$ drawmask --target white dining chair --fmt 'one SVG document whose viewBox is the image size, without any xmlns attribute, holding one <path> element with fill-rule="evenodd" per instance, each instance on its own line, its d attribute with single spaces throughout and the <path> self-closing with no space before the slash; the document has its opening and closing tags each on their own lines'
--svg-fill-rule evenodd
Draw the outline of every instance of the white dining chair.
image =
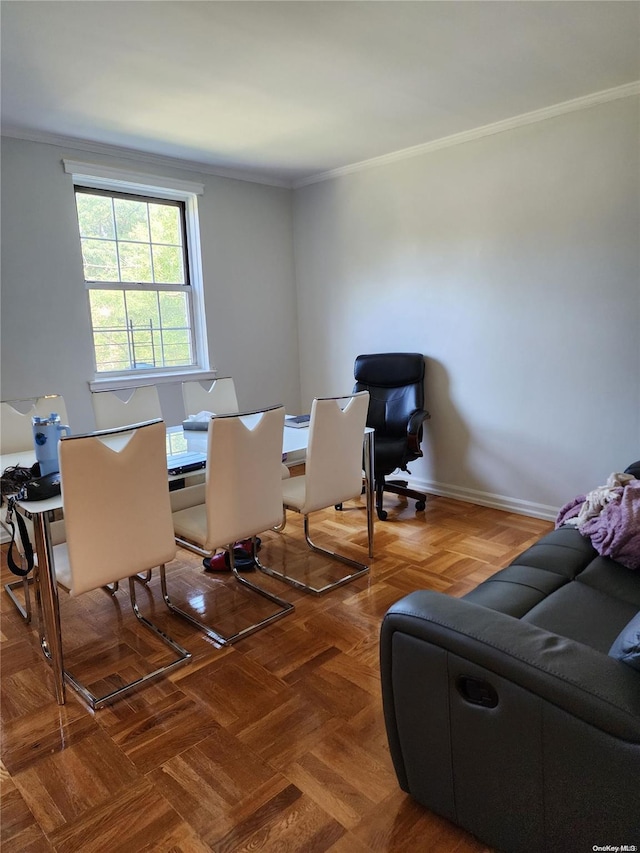
<svg viewBox="0 0 640 853">
<path fill-rule="evenodd" d="M 187 416 L 197 414 L 203 410 L 217 414 L 226 414 L 237 413 L 239 409 L 234 380 L 230 377 L 221 377 L 214 380 L 205 387 L 198 381 L 186 381 L 182 383 L 183 402 Z"/>
<path fill-rule="evenodd" d="M 293 610 L 292 604 L 268 592 L 239 574 L 234 561 L 234 543 L 252 538 L 254 560 L 258 566 L 256 535 L 278 525 L 282 520 L 281 461 L 284 421 L 284 408 L 279 406 L 258 412 L 212 417 L 208 429 L 208 438 L 205 503 L 173 513 L 174 530 L 178 543 L 209 557 L 217 548 L 227 550 L 232 579 L 278 606 L 275 612 L 231 634 L 225 634 L 218 628 L 204 623 L 191 612 L 179 608 L 170 601 L 162 569 L 163 593 L 168 606 L 222 645 L 231 644 L 282 617 Z"/>
<path fill-rule="evenodd" d="M 34 446 L 33 441 L 32 420 L 34 416 L 47 417 L 54 412 L 60 415 L 62 424 L 68 423 L 67 410 L 64 399 L 59 393 L 30 398 L 0 401 L 0 455 L 24 452 L 32 457 Z M 32 617 L 31 596 L 32 577 L 29 573 L 19 580 L 9 582 L 4 585 L 5 591 L 24 620 L 29 623 Z M 50 527 L 52 542 L 58 543 L 64 540 L 65 534 L 63 521 L 52 522 Z M 25 548 L 18 530 L 15 537 L 15 545 L 23 567 L 26 571 L 25 558 Z M 0 510 L 0 524 L 11 537 L 13 533 L 7 523 L 7 505 L 4 501 Z M 32 525 L 28 519 L 24 519 L 26 529 L 32 545 L 34 540 Z M 22 589 L 22 600 L 15 592 Z"/>
<path fill-rule="evenodd" d="M 319 595 L 353 580 L 369 571 L 368 566 L 338 553 L 318 546 L 311 540 L 309 530 L 309 515 L 316 511 L 341 504 L 360 495 L 362 491 L 362 465 L 363 441 L 370 393 L 363 391 L 345 397 L 317 398 L 312 402 L 305 472 L 281 482 L 283 507 L 303 515 L 305 540 L 312 550 L 332 558 L 351 567 L 353 571 L 337 580 L 318 588 L 278 570 L 263 567 L 263 571 L 307 592 Z M 279 529 L 284 530 L 287 513 Z"/>
<path fill-rule="evenodd" d="M 91 397 L 97 430 L 106 430 L 139 423 L 153 419 L 162 418 L 162 412 L 158 392 L 155 385 L 144 385 L 133 388 L 109 391 L 93 391 Z"/>
<path fill-rule="evenodd" d="M 196 415 L 203 411 L 218 415 L 222 415 L 238 413 L 239 409 L 234 380 L 230 377 L 220 377 L 205 385 L 198 381 L 186 381 L 182 383 L 182 393 L 186 416 Z M 196 505 L 204 503 L 204 493 L 199 489 L 194 477 L 194 484 L 172 494 L 172 504 L 174 511 Z M 283 462 L 281 466 L 281 476 L 284 480 L 290 476 L 289 468 Z"/>
<path fill-rule="evenodd" d="M 97 430 L 109 430 L 162 418 L 162 412 L 157 387 L 153 385 L 143 385 L 132 388 L 104 391 L 92 391 L 91 397 L 95 420 Z M 151 578 L 151 570 L 144 575 L 137 578 L 147 584 Z M 118 587 L 117 583 L 110 589 L 113 593 Z"/>
<path fill-rule="evenodd" d="M 191 654 L 141 614 L 137 603 L 134 576 L 159 565 L 164 572 L 164 565 L 174 559 L 176 552 L 166 470 L 166 429 L 163 421 L 159 420 L 128 427 L 61 439 L 59 451 L 62 483 L 62 494 L 67 536 L 66 541 L 53 548 L 55 571 L 59 581 L 73 597 L 128 578 L 131 605 L 137 620 L 177 654 L 174 660 L 99 697 L 65 669 L 65 678 L 93 709 L 99 708 L 183 664 L 191 658 Z"/>
<path fill-rule="evenodd" d="M 32 417 L 47 417 L 54 412 L 60 415 L 61 423 L 68 424 L 67 411 L 64 399 L 61 395 L 54 394 L 33 398 L 0 401 L 0 453 L 7 454 L 33 449 Z"/>
</svg>

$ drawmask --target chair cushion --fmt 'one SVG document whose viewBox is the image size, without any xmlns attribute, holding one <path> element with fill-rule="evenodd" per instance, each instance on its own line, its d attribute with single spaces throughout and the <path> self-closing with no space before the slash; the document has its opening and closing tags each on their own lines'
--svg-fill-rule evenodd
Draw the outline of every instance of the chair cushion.
<svg viewBox="0 0 640 853">
<path fill-rule="evenodd" d="M 612 645 L 609 651 L 609 655 L 639 670 L 640 670 L 640 612 L 638 612 L 622 630 Z"/>
<path fill-rule="evenodd" d="M 206 509 L 204 503 L 194 506 L 182 509 L 172 514 L 174 530 L 177 537 L 183 538 L 202 546 L 207 542 L 207 526 Z"/>
<path fill-rule="evenodd" d="M 305 502 L 306 484 L 306 479 L 305 475 L 299 475 L 282 481 L 283 504 L 288 507 L 293 508 L 299 511 Z"/>
</svg>

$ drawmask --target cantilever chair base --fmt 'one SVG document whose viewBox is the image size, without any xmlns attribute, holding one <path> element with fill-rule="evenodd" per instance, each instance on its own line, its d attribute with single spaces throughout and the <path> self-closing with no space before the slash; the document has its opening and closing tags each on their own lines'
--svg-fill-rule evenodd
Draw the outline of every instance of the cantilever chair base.
<svg viewBox="0 0 640 853">
<path fill-rule="evenodd" d="M 259 630 L 286 615 L 294 609 L 294 605 L 268 592 L 239 574 L 235 564 L 233 552 L 233 544 L 226 548 L 229 554 L 230 567 L 235 579 L 242 585 L 249 588 L 280 608 L 276 612 L 230 635 L 226 635 L 212 626 L 205 623 L 198 619 L 191 613 L 176 606 L 169 598 L 166 582 L 166 573 L 163 565 L 160 570 L 162 595 L 169 610 L 185 619 L 199 629 L 216 642 L 224 646 L 230 645 Z M 257 555 L 257 544 L 254 536 L 253 541 L 253 558 L 258 568 L 268 574 L 270 570 L 259 562 Z M 210 552 L 206 552 L 185 540 L 184 546 L 210 557 Z M 183 540 L 177 540 L 181 545 Z"/>
<path fill-rule="evenodd" d="M 4 589 L 27 625 L 31 622 L 32 615 L 30 595 L 30 587 L 33 582 L 32 577 L 26 577 L 5 584 Z M 24 604 L 15 594 L 13 591 L 22 587 L 24 591 Z"/>
<path fill-rule="evenodd" d="M 129 587 L 132 609 L 139 622 L 158 637 L 168 646 L 177 653 L 178 657 L 170 663 L 162 666 L 149 673 L 102 696 L 98 696 L 93 693 L 67 670 L 64 670 L 64 678 L 93 710 L 97 710 L 123 696 L 159 677 L 168 673 L 190 661 L 192 656 L 190 653 L 140 613 L 136 598 L 134 577 L 129 577 Z M 41 646 L 46 657 L 50 659 L 50 655 L 46 641 L 41 635 Z M 164 573 L 164 564 L 160 569 Z"/>
<path fill-rule="evenodd" d="M 310 538 L 308 516 L 304 515 L 304 532 L 306 541 L 311 550 L 329 557 L 346 565 L 353 567 L 356 571 L 351 572 L 338 580 L 327 584 L 321 587 L 314 587 L 284 573 L 265 567 L 258 563 L 258 568 L 267 574 L 284 581 L 297 589 L 316 595 L 321 595 L 347 583 L 369 572 L 369 566 L 347 557 L 316 545 Z M 281 532 L 285 526 L 284 522 L 277 530 Z M 286 507 L 295 511 L 295 507 Z"/>
</svg>

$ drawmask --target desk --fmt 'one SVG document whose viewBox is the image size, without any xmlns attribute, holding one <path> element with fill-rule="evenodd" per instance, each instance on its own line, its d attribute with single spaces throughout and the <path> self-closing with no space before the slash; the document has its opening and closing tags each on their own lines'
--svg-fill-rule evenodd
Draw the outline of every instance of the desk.
<svg viewBox="0 0 640 853">
<path fill-rule="evenodd" d="M 34 568 L 34 584 L 39 621 L 40 642 L 44 654 L 51 663 L 56 702 L 60 705 L 65 704 L 65 686 L 58 593 L 50 531 L 50 523 L 63 517 L 63 505 L 61 495 L 42 501 L 21 501 L 16 503 L 15 510 L 33 521 L 35 542 L 34 546 L 38 559 L 38 566 Z M 373 557 L 374 480 L 374 430 L 368 427 L 364 436 L 364 458 L 369 556 Z M 181 449 L 206 450 L 207 432 L 183 433 L 182 426 L 167 428 L 167 448 L 171 447 L 174 452 Z M 283 439 L 283 453 L 307 449 L 309 430 L 285 427 Z M 35 460 L 35 452 L 31 450 L 20 453 L 8 454 L 0 457 L 0 471 L 11 465 L 31 466 Z M 124 440 L 116 435 L 109 443 L 116 448 Z M 188 479 L 189 474 L 183 474 L 169 479 Z M 181 446 L 179 442 L 186 442 L 186 446 Z M 194 471 L 192 476 L 202 472 Z"/>
</svg>

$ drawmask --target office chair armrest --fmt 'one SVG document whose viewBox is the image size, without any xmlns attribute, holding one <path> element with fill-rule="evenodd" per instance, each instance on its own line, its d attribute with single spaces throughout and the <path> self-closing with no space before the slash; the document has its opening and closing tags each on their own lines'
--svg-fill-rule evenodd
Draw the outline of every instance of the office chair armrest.
<svg viewBox="0 0 640 853">
<path fill-rule="evenodd" d="M 407 428 L 408 446 L 411 451 L 421 455 L 420 444 L 422 437 L 422 425 L 424 421 L 430 418 L 430 414 L 426 411 L 421 409 L 413 411 L 409 418 Z"/>
</svg>

